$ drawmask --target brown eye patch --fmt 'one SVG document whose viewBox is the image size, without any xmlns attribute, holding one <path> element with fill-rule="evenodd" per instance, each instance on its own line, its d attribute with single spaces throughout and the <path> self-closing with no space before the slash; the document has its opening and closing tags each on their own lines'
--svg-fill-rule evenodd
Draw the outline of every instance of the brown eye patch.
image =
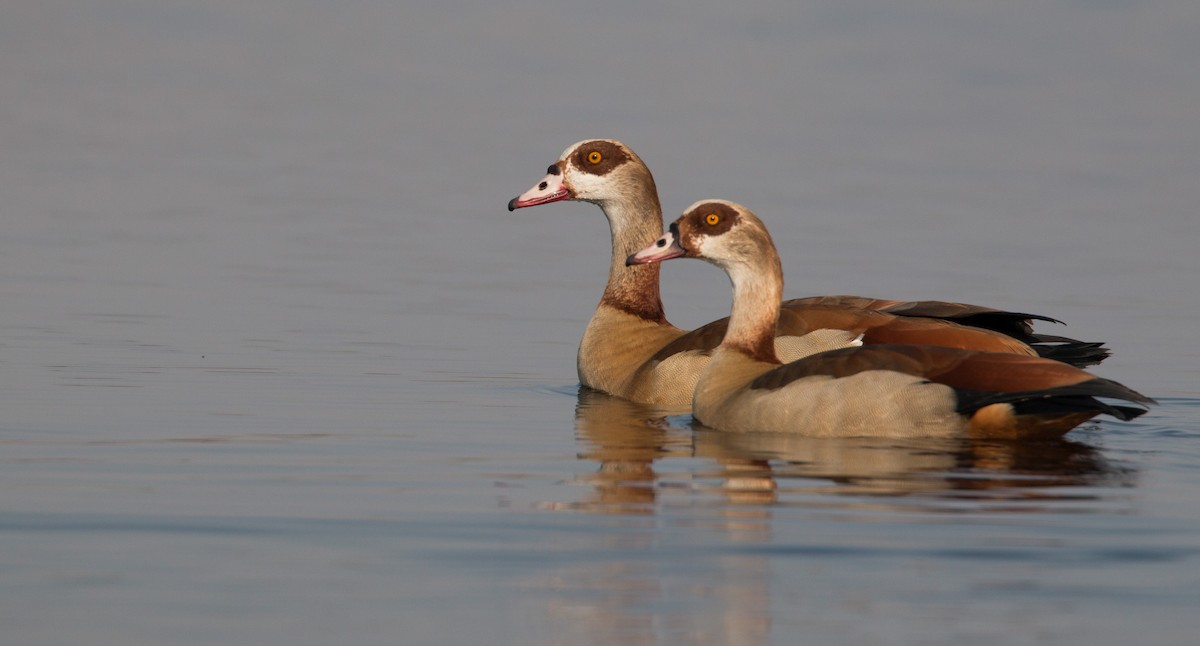
<svg viewBox="0 0 1200 646">
<path fill-rule="evenodd" d="M 702 203 L 681 217 L 681 221 L 685 222 L 685 227 L 694 232 L 706 235 L 720 235 L 729 230 L 738 219 L 737 212 L 728 205 L 716 202 Z"/>
<path fill-rule="evenodd" d="M 628 154 L 619 147 L 610 142 L 604 141 L 592 141 L 579 146 L 572 159 L 574 166 L 583 172 L 599 176 L 606 175 L 614 169 L 629 160 Z"/>
</svg>

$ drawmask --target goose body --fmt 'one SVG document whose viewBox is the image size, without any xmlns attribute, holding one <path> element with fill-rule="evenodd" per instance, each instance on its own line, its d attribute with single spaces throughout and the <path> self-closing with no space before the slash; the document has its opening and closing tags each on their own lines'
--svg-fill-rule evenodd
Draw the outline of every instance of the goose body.
<svg viewBox="0 0 1200 646">
<path fill-rule="evenodd" d="M 819 437 L 880 436 L 941 436 L 967 433 L 985 437 L 1057 436 L 1102 413 L 1129 420 L 1146 409 L 1105 403 L 1099 397 L 1148 404 L 1150 399 L 1119 384 L 1058 361 L 1033 356 L 924 345 L 885 344 L 832 350 L 784 364 L 773 350 L 772 336 L 779 317 L 783 278 L 778 256 L 765 225 L 747 208 L 727 201 L 711 200 L 695 203 L 660 239 L 626 259 L 634 266 L 684 256 L 702 258 L 725 269 L 733 283 L 734 303 L 725 336 L 704 369 L 694 394 L 693 415 L 700 422 L 718 430 L 738 432 L 789 432 Z"/>
<path fill-rule="evenodd" d="M 667 321 L 660 297 L 658 265 L 626 266 L 625 258 L 662 232 L 662 212 L 654 179 L 645 163 L 628 147 L 615 140 L 588 140 L 569 147 L 538 184 L 509 202 L 509 210 L 566 200 L 591 202 L 600 206 L 610 224 L 612 251 L 608 280 L 596 310 L 586 327 L 576 360 L 581 384 L 610 394 L 643 403 L 688 407 L 701 372 L 723 336 L 728 319 L 719 320 L 688 333 Z M 1011 325 L 1029 325 L 1029 319 L 1042 317 L 951 303 L 887 301 L 848 296 L 791 301 L 778 323 L 776 353 L 788 361 L 816 352 L 852 345 L 904 342 L 915 342 L 1035 356 L 1039 352 L 1024 339 L 999 331 L 953 323 L 986 310 Z M 915 316 L 924 311 L 944 314 L 935 318 Z"/>
<path fill-rule="evenodd" d="M 711 356 L 714 346 L 706 336 L 685 332 L 669 324 L 654 322 L 602 304 L 595 312 L 584 333 L 576 360 L 580 382 L 588 387 L 637 402 L 679 408 L 690 408 L 695 387 Z M 860 335 L 852 331 L 833 329 L 817 329 L 797 335 L 781 335 L 773 339 L 774 349 L 779 356 L 794 359 L 833 349 L 861 345 Z"/>
</svg>

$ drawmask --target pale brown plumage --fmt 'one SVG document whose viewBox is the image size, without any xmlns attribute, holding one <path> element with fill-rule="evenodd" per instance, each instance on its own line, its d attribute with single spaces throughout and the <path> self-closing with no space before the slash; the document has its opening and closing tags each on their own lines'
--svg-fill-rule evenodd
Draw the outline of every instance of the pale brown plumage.
<svg viewBox="0 0 1200 646">
<path fill-rule="evenodd" d="M 721 342 L 728 319 L 719 320 L 688 333 L 668 323 L 661 303 L 658 265 L 625 266 L 625 258 L 662 232 L 661 209 L 653 176 L 638 156 L 617 140 L 593 140 L 578 143 L 567 149 L 538 185 L 509 202 L 509 210 L 564 200 L 588 201 L 600 206 L 610 223 L 612 251 L 608 283 L 581 342 L 577 362 L 581 384 L 639 402 L 685 407 L 690 405 L 693 389 L 711 351 Z M 848 297 L 816 297 L 821 302 L 790 301 L 778 325 L 776 351 L 787 360 L 845 345 L 860 334 L 862 343 L 917 342 L 1035 355 L 1035 349 L 1014 336 L 982 328 L 961 326 L 944 320 L 906 316 L 905 308 L 941 313 L 949 320 L 969 312 L 994 312 L 1027 323 L 1030 315 L 994 311 L 974 306 L 933 302 L 912 303 Z M 863 304 L 881 306 L 878 310 L 861 308 Z M 896 314 L 885 312 L 884 308 L 896 308 Z"/>
<path fill-rule="evenodd" d="M 725 269 L 733 282 L 734 309 L 723 340 L 714 352 L 697 385 L 692 412 L 699 421 L 718 430 L 784 432 L 821 436 L 912 436 L 969 434 L 986 437 L 1058 436 L 1101 413 L 1131 420 L 1145 409 L 1105 403 L 1099 397 L 1149 404 L 1152 400 L 1116 382 L 1097 377 L 1065 363 L 1039 357 L 924 345 L 886 344 L 828 351 L 782 365 L 767 343 L 780 315 L 779 299 L 770 297 L 783 290 L 777 252 L 763 223 L 746 208 L 728 201 L 699 201 L 671 226 L 669 233 L 629 258 L 629 262 L 651 263 L 682 256 L 702 258 Z"/>
</svg>

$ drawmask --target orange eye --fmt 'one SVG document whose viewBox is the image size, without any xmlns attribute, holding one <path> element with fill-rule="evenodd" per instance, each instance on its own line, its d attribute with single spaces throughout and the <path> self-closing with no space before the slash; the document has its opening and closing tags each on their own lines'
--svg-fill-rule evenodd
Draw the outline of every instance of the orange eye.
<svg viewBox="0 0 1200 646">
<path fill-rule="evenodd" d="M 710 213 L 705 217 L 705 221 L 708 225 L 713 226 L 717 225 L 720 221 L 720 216 L 715 213 Z"/>
<path fill-rule="evenodd" d="M 599 151 L 593 151 L 588 154 L 587 159 L 592 165 L 597 164 L 601 162 L 603 157 Z"/>
</svg>

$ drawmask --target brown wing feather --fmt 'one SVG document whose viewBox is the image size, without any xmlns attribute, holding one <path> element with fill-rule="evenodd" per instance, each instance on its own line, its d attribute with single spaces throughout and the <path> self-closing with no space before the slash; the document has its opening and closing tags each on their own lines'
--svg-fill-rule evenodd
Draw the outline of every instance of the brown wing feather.
<svg viewBox="0 0 1200 646">
<path fill-rule="evenodd" d="M 872 310 L 905 318 L 942 320 L 973 329 L 987 330 L 1007 336 L 1026 344 L 1038 355 L 1070 364 L 1077 367 L 1084 367 L 1101 363 L 1112 353 L 1099 342 L 1086 342 L 1067 337 L 1033 333 L 1033 320 L 1062 324 L 1059 320 L 1041 315 L 1019 312 L 1013 312 L 963 303 L 936 301 L 899 301 L 847 295 L 809 297 L 784 301 L 784 309 L 823 306 L 847 307 Z M 954 346 L 999 351 L 1013 351 L 1002 347 L 989 347 L 978 342 Z M 911 338 L 909 342 L 929 342 Z M 939 346 L 956 344 L 938 342 Z M 904 341 L 895 337 L 892 341 Z"/>
<path fill-rule="evenodd" d="M 822 305 L 872 310 L 882 310 L 889 307 L 904 303 L 900 301 L 870 298 L 852 295 L 827 295 L 823 296 L 815 296 L 792 299 L 782 302 L 785 309 L 792 307 L 802 307 Z"/>
<path fill-rule="evenodd" d="M 814 305 L 801 308 L 782 309 L 780 313 L 778 328 L 780 334 L 803 335 L 818 329 L 835 329 L 864 332 L 871 328 L 883 325 L 895 317 L 868 310 L 839 306 Z"/>
<path fill-rule="evenodd" d="M 933 345 L 954 348 L 1019 354 L 1032 356 L 1036 354 L 1027 344 L 1002 334 L 983 329 L 967 327 L 936 319 L 907 318 L 867 309 L 859 309 L 842 305 L 810 305 L 781 310 L 777 326 L 776 336 L 801 336 L 820 329 L 846 330 L 862 334 L 865 345 L 888 344 Z M 728 317 L 710 323 L 683 335 L 658 351 L 652 359 L 659 361 L 679 352 L 692 351 L 710 352 L 721 343 L 728 324 Z"/>
<path fill-rule="evenodd" d="M 931 346 L 891 345 L 878 345 L 829 351 L 788 364 L 765 374 L 750 384 L 752 389 L 775 389 L 807 376 L 824 375 L 839 378 L 870 370 L 889 370 L 921 377 L 959 389 L 993 392 L 1019 392 L 1073 385 L 1095 378 L 1091 374 L 1065 364 L 1035 357 L 974 351 Z"/>
<path fill-rule="evenodd" d="M 1004 334 L 984 329 L 969 327 L 938 319 L 901 317 L 869 309 L 859 309 L 843 305 L 815 304 L 781 310 L 779 333 L 800 335 L 821 328 L 850 330 L 864 334 L 863 344 L 916 344 L 1020 354 L 1032 356 L 1037 353 L 1027 344 Z"/>
<path fill-rule="evenodd" d="M 958 389 L 994 392 L 1016 392 L 1056 388 L 1078 384 L 1095 379 L 1094 375 L 1064 363 L 1033 357 L 987 352 L 974 352 L 962 355 L 958 360 L 945 359 L 926 376 L 932 381 L 945 384 Z"/>
<path fill-rule="evenodd" d="M 867 332 L 864 338 L 864 344 L 896 343 L 903 344 L 934 345 L 953 348 L 1036 356 L 1036 351 L 1024 342 L 1004 334 L 980 328 L 969 327 L 937 319 L 914 318 L 894 316 L 887 321 Z"/>
<path fill-rule="evenodd" d="M 952 320 L 983 315 L 1001 315 L 1005 317 L 1061 323 L 1056 319 L 1036 314 L 1009 311 L 971 304 L 931 300 L 915 301 L 904 301 L 864 297 L 853 295 L 836 295 L 834 296 L 816 296 L 793 299 L 784 302 L 784 307 L 801 307 L 813 305 L 828 305 L 875 310 L 897 315 L 946 319 Z"/>
<path fill-rule="evenodd" d="M 899 316 L 941 319 L 967 326 L 991 330 L 1016 338 L 1027 343 L 1038 342 L 1037 336 L 1033 334 L 1032 321 L 1037 320 L 1062 324 L 1059 320 L 1046 316 L 1021 312 L 1013 312 L 970 304 L 940 301 L 902 301 L 847 295 L 817 296 L 784 301 L 784 308 L 824 305 L 874 310 Z M 1076 341 L 1070 338 L 1063 341 Z"/>
<path fill-rule="evenodd" d="M 722 341 L 729 322 L 729 318 L 723 318 L 710 323 L 684 334 L 662 348 L 652 357 L 650 361 L 661 361 L 677 353 L 691 351 L 712 352 Z"/>
<path fill-rule="evenodd" d="M 915 301 L 901 302 L 897 301 L 880 308 L 882 311 L 903 316 L 940 318 L 968 325 L 976 325 L 1007 333 L 1008 328 L 1024 334 L 1032 334 L 1032 320 L 1062 324 L 1062 321 L 1047 316 L 1022 312 L 1015 312 L 969 304 L 939 301 Z"/>
</svg>

